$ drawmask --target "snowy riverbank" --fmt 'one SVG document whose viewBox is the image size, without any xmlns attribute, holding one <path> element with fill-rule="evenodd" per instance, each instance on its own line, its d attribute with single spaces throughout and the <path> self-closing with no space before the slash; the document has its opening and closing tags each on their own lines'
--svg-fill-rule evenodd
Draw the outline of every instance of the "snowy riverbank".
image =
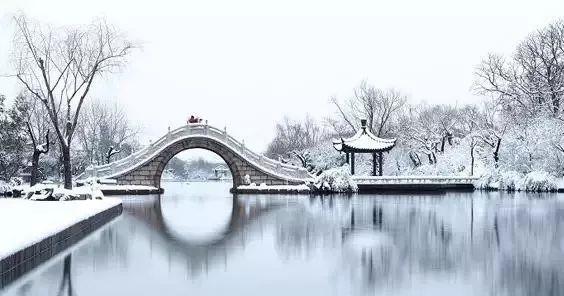
<svg viewBox="0 0 564 296">
<path fill-rule="evenodd" d="M 485 173 L 474 183 L 475 189 L 488 190 L 519 191 L 534 192 L 564 192 L 564 178 L 560 177 L 556 177 L 544 171 L 535 171 L 525 174 L 513 171 L 504 171 L 498 170 Z"/>
<path fill-rule="evenodd" d="M 0 245 L 0 260 L 12 254 L 41 241 L 63 230 L 106 210 L 121 204 L 121 200 L 113 198 L 106 198 L 102 200 L 89 200 L 57 202 L 44 202 L 21 199 L 0 198 L 0 237 L 2 241 Z"/>
</svg>

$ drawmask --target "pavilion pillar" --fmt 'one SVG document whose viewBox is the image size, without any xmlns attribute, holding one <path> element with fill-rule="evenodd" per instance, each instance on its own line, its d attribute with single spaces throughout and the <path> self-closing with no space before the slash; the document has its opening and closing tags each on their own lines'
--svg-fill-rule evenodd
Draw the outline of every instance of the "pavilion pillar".
<svg viewBox="0 0 564 296">
<path fill-rule="evenodd" d="M 383 161 L 382 152 L 378 152 L 378 160 L 379 172 L 378 172 L 380 177 L 381 176 L 384 174 L 382 173 Z"/>
<path fill-rule="evenodd" d="M 346 154 L 346 163 L 349 164 L 350 163 L 349 158 L 349 153 L 348 152 L 344 153 Z"/>
<path fill-rule="evenodd" d="M 377 172 L 376 163 L 377 162 L 376 157 L 377 157 L 375 152 L 373 152 L 372 155 L 372 163 L 373 161 L 372 174 L 374 176 L 376 176 Z"/>
<path fill-rule="evenodd" d="M 355 171 L 355 153 L 353 152 L 351 152 L 350 161 L 351 161 L 350 163 L 351 175 L 354 175 Z"/>
</svg>

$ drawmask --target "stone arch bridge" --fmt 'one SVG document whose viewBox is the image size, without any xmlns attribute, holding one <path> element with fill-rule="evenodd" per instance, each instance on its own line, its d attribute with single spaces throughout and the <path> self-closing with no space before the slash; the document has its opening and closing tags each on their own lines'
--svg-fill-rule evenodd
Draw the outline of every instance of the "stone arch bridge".
<svg viewBox="0 0 564 296">
<path fill-rule="evenodd" d="M 118 184 L 125 185 L 143 185 L 152 186 L 161 189 L 161 176 L 165 167 L 171 158 L 182 151 L 195 148 L 202 148 L 218 154 L 226 163 L 233 177 L 233 188 L 250 183 L 273 185 L 294 185 L 303 184 L 312 180 L 312 176 L 304 168 L 280 162 L 255 153 L 245 147 L 244 142 L 240 142 L 228 134 L 225 129 L 221 130 L 206 124 L 189 124 L 171 131 L 156 141 L 127 157 L 105 165 L 89 167 L 86 171 L 76 178 L 80 180 L 89 177 L 116 179 Z"/>
</svg>

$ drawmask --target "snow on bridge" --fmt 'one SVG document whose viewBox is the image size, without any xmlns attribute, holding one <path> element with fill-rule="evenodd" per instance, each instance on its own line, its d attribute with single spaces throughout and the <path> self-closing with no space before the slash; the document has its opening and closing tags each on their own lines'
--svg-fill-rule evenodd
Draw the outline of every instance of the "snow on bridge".
<svg viewBox="0 0 564 296">
<path fill-rule="evenodd" d="M 78 181 L 90 177 L 116 179 L 118 184 L 127 185 L 146 185 L 160 188 L 161 175 L 166 165 L 173 156 L 185 150 L 196 148 L 206 149 L 216 153 L 225 161 L 233 177 L 234 188 L 252 182 L 258 184 L 264 183 L 268 185 L 294 185 L 301 184 L 314 180 L 305 168 L 283 163 L 253 152 L 246 147 L 243 142 L 238 141 L 227 133 L 225 129 L 221 130 L 207 124 L 187 124 L 174 130 L 169 130 L 167 134 L 144 148 L 124 158 L 105 165 L 88 167 L 86 171 L 77 177 Z"/>
</svg>

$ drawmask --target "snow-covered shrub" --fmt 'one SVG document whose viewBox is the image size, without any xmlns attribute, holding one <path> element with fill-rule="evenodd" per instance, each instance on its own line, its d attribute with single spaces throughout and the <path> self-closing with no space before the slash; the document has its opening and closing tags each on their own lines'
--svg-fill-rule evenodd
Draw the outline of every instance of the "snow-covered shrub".
<svg viewBox="0 0 564 296">
<path fill-rule="evenodd" d="M 354 192 L 358 191 L 358 187 L 355 181 L 353 180 L 351 175 L 347 166 L 343 166 L 324 171 L 316 180 L 315 185 L 318 189 L 326 191 L 337 192 Z"/>
<path fill-rule="evenodd" d="M 549 173 L 542 171 L 534 171 L 525 175 L 515 171 L 505 171 L 501 169 L 489 171 L 481 176 L 474 184 L 475 187 L 479 189 L 490 190 L 523 191 L 554 191 L 558 189 L 558 183 L 556 178 Z"/>
<path fill-rule="evenodd" d="M 498 173 L 499 190 L 500 189 L 510 191 L 518 191 L 522 189 L 523 179 L 523 175 L 515 171 L 502 171 Z"/>
<path fill-rule="evenodd" d="M 339 167 L 343 165 L 345 161 L 345 154 L 339 152 L 334 149 L 330 141 L 324 141 L 314 147 L 308 148 L 301 153 L 306 160 L 307 169 L 311 172 L 315 174 L 332 168 Z M 294 159 L 293 163 L 300 166 L 303 165 L 298 161 Z"/>
<path fill-rule="evenodd" d="M 4 181 L 0 180 L 0 196 L 5 194 L 5 193 L 10 191 L 12 190 L 12 186 Z"/>
<path fill-rule="evenodd" d="M 523 182 L 523 189 L 529 191 L 554 191 L 558 189 L 557 181 L 555 177 L 548 173 L 543 171 L 534 171 L 529 173 L 524 177 Z"/>
<path fill-rule="evenodd" d="M 16 186 L 20 186 L 24 184 L 24 180 L 22 178 L 18 177 L 12 177 L 10 180 L 10 184 L 14 187 Z"/>
<path fill-rule="evenodd" d="M 499 165 L 501 169 L 521 172 L 525 174 L 534 171 L 542 171 L 547 172 L 556 176 L 562 176 L 562 172 L 564 168 L 564 152 L 556 148 L 564 146 L 564 136 L 562 132 L 564 125 L 562 121 L 551 118 L 539 117 L 518 125 L 511 127 L 506 133 L 501 144 Z"/>
<path fill-rule="evenodd" d="M 492 170 L 484 173 L 482 175 L 479 179 L 474 182 L 474 187 L 478 189 L 489 190 L 495 190 L 499 189 L 499 172 L 496 170 Z"/>
</svg>

